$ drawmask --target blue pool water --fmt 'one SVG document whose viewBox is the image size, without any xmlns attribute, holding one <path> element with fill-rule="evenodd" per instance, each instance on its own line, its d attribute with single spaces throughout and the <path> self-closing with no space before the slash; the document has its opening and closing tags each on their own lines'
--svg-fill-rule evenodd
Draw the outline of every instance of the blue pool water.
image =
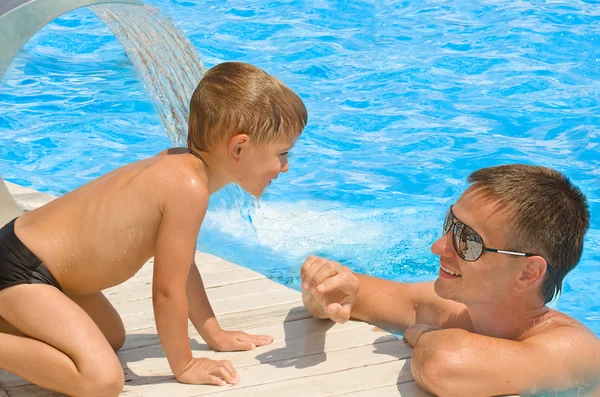
<svg viewBox="0 0 600 397">
<path fill-rule="evenodd" d="M 280 78 L 299 93 L 309 109 L 309 126 L 293 151 L 290 173 L 281 176 L 260 201 L 244 208 L 227 204 L 226 199 L 240 195 L 235 189 L 216 198 L 199 240 L 199 248 L 259 271 L 278 281 L 298 289 L 298 273 L 305 255 L 317 253 L 342 261 L 358 271 L 392 279 L 408 281 L 434 279 L 439 263 L 428 247 L 439 236 L 443 214 L 464 188 L 466 175 L 481 167 L 514 162 L 547 165 L 566 173 L 588 195 L 593 220 L 580 266 L 568 276 L 562 297 L 554 306 L 577 318 L 600 335 L 600 249 L 600 80 L 596 79 L 600 64 L 600 5 L 593 1 L 373 1 L 292 0 L 288 1 L 156 1 L 147 1 L 169 16 L 186 32 L 207 66 L 233 59 L 255 64 Z M 123 50 L 110 32 L 90 11 L 84 9 L 69 14 L 48 25 L 25 46 L 0 85 L 0 173 L 9 181 L 59 195 L 125 163 L 148 157 L 169 146 L 156 112 Z"/>
</svg>

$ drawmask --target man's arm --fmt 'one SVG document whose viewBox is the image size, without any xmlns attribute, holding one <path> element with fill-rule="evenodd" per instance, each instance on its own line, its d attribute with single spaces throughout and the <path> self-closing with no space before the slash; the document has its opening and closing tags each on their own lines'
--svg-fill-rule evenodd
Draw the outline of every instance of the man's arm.
<svg viewBox="0 0 600 397">
<path fill-rule="evenodd" d="M 329 318 L 338 322 L 345 322 L 349 317 L 367 322 L 399 334 L 415 323 L 430 324 L 442 327 L 454 327 L 470 329 L 471 325 L 470 319 L 464 305 L 441 298 L 435 293 L 432 282 L 410 284 L 391 281 L 353 273 L 349 269 L 336 262 L 317 257 L 309 257 L 304 264 L 301 272 L 304 304 L 309 312 L 317 318 Z"/>
<path fill-rule="evenodd" d="M 404 336 L 414 348 L 411 364 L 412 373 L 415 380 L 422 388 L 440 397 L 457 395 L 482 396 L 517 394 L 527 394 L 552 391 L 562 391 L 571 389 L 591 391 L 600 378 L 600 341 L 588 330 L 576 327 L 565 326 L 546 331 L 521 342 L 489 337 L 458 329 L 448 329 L 422 333 L 417 340 L 412 340 L 412 329 Z"/>
<path fill-rule="evenodd" d="M 353 318 L 377 325 L 381 328 L 397 333 L 402 333 L 410 326 L 416 324 L 428 324 L 446 328 L 453 327 L 470 329 L 471 325 L 470 318 L 464 306 L 458 303 L 440 298 L 434 291 L 433 282 L 415 283 L 403 283 L 357 274 L 361 286 L 352 313 Z"/>
</svg>

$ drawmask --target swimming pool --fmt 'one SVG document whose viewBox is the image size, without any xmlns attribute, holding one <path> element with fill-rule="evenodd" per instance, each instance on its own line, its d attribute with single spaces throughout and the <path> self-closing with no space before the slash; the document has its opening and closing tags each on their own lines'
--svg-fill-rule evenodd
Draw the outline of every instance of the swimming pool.
<svg viewBox="0 0 600 397">
<path fill-rule="evenodd" d="M 439 264 L 428 248 L 439 234 L 446 207 L 458 198 L 469 172 L 482 167 L 517 161 L 550 166 L 565 172 L 588 196 L 593 217 L 581 264 L 567 278 L 562 297 L 553 306 L 577 318 L 600 335 L 600 302 L 595 298 L 600 287 L 600 102 L 600 83 L 596 78 L 600 60 L 600 5 L 581 1 L 485 1 L 474 4 L 463 0 L 354 2 L 313 0 L 307 1 L 243 1 L 147 1 L 169 16 L 185 31 L 208 67 L 225 60 L 240 60 L 255 64 L 280 78 L 300 94 L 309 109 L 309 126 L 293 152 L 290 172 L 277 180 L 259 202 L 243 207 L 227 204 L 240 193 L 232 188 L 216 200 L 199 239 L 199 248 L 257 270 L 282 283 L 298 288 L 298 271 L 306 255 L 318 253 L 342 261 L 356 270 L 392 279 L 408 281 L 434 279 Z M 84 9 L 69 14 L 48 25 L 28 43 L 7 73 L 0 91 L 0 172 L 6 180 L 59 195 L 121 165 L 151 155 L 170 146 L 156 112 L 123 50 L 110 31 L 89 11 Z"/>
</svg>

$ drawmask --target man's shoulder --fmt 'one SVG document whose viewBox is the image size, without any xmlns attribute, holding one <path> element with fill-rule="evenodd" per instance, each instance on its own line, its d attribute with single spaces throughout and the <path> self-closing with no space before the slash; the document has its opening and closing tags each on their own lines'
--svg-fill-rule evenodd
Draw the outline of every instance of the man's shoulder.
<svg viewBox="0 0 600 397">
<path fill-rule="evenodd" d="M 575 352 L 580 351 L 595 352 L 595 354 L 600 354 L 600 340 L 592 331 L 579 321 L 559 311 L 551 310 L 547 318 L 541 324 L 534 328 L 530 334 L 522 341 L 533 344 L 551 344 L 552 348 L 568 350 Z"/>
<path fill-rule="evenodd" d="M 588 328 L 580 322 L 566 314 L 555 311 L 546 322 L 547 326 L 534 333 L 523 342 L 530 345 L 535 351 L 539 353 L 539 357 L 547 357 L 553 364 L 554 371 L 560 371 L 561 376 L 573 379 L 586 380 L 596 380 L 600 374 L 600 339 Z M 596 387 L 594 382 L 585 381 L 580 385 L 585 388 Z"/>
</svg>

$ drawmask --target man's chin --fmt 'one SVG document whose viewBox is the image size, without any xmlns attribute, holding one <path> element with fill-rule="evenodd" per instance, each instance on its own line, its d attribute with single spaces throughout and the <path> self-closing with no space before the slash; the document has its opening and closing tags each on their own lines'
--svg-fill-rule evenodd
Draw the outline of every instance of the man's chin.
<svg viewBox="0 0 600 397">
<path fill-rule="evenodd" d="M 438 277 L 435 281 L 434 284 L 434 290 L 438 296 L 439 296 L 444 299 L 456 300 L 455 299 L 455 294 L 453 294 L 451 289 L 444 286 L 444 283 L 442 279 Z"/>
</svg>

